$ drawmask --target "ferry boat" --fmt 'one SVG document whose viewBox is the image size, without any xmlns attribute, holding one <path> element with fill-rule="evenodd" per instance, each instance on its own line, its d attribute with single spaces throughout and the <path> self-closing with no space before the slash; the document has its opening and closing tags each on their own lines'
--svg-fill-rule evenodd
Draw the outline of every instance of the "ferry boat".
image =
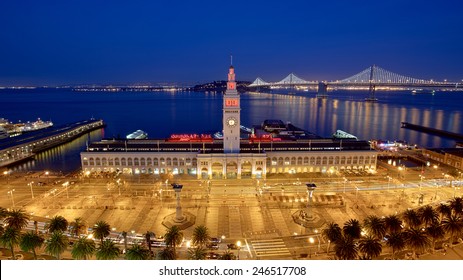
<svg viewBox="0 0 463 280">
<path fill-rule="evenodd" d="M 148 135 L 147 133 L 141 130 L 138 130 L 132 133 L 127 135 L 126 138 L 129 139 L 147 139 Z"/>
<path fill-rule="evenodd" d="M 1 126 L 0 127 L 0 139 L 4 139 L 9 137 L 9 135 L 7 131 Z"/>
<path fill-rule="evenodd" d="M 49 121 L 42 121 L 39 117 L 38 120 L 34 122 L 28 122 L 23 125 L 22 130 L 24 132 L 26 132 L 38 130 L 46 128 L 53 126 L 53 122 Z"/>
<path fill-rule="evenodd" d="M 413 95 L 418 94 L 429 94 L 433 95 L 435 94 L 435 90 L 429 90 L 419 89 L 415 89 L 411 91 L 413 92 L 412 93 Z"/>
<path fill-rule="evenodd" d="M 333 135 L 334 138 L 339 139 L 353 139 L 358 140 L 357 136 L 351 134 L 342 130 L 340 130 L 338 129 Z"/>
</svg>

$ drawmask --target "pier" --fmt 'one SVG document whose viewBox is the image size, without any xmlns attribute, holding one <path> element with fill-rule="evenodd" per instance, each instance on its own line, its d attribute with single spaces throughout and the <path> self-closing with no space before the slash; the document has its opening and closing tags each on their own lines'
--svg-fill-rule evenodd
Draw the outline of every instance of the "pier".
<svg viewBox="0 0 463 280">
<path fill-rule="evenodd" d="M 401 128 L 405 128 L 414 130 L 431 134 L 436 135 L 458 140 L 463 140 L 463 134 L 452 132 L 447 131 L 419 125 L 406 122 L 402 122 L 401 124 Z"/>
<path fill-rule="evenodd" d="M 101 120 L 90 119 L 56 127 L 52 127 L 38 131 L 24 134 L 20 136 L 7 138 L 0 140 L 0 168 L 15 164 L 25 160 L 33 158 L 37 153 L 60 145 L 69 142 L 82 135 L 105 126 L 105 123 Z"/>
</svg>

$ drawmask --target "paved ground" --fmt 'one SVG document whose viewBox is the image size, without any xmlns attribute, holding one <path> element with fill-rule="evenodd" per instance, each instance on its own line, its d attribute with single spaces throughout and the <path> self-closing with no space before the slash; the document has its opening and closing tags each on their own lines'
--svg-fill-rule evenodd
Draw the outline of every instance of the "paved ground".
<svg viewBox="0 0 463 280">
<path fill-rule="evenodd" d="M 240 254 L 240 258 L 265 259 L 296 259 L 305 258 L 330 259 L 326 252 L 328 246 L 320 236 L 321 228 L 305 228 L 295 223 L 292 215 L 300 210 L 313 211 L 326 222 L 333 221 L 341 225 L 349 219 L 357 219 L 361 221 L 369 215 L 383 216 L 420 206 L 419 199 L 423 193 L 423 201 L 420 205 L 442 201 L 452 197 L 458 190 L 431 182 L 412 180 L 385 180 L 385 174 L 371 177 L 350 177 L 346 180 L 342 177 L 285 178 L 261 180 L 213 180 L 209 189 L 207 181 L 179 179 L 184 186 L 181 197 L 183 209 L 196 216 L 196 225 L 204 224 L 209 228 L 211 236 L 225 237 L 221 249 L 225 249 L 225 244 L 240 240 L 243 244 Z M 164 217 L 175 212 L 176 202 L 174 194 L 169 184 L 154 178 L 144 178 L 139 182 L 133 178 L 125 178 L 128 182 L 118 186 L 107 178 L 77 179 L 55 176 L 34 178 L 20 176 L 10 179 L 3 187 L 10 191 L 14 189 L 14 197 L 9 193 L 0 200 L 0 206 L 11 208 L 14 200 L 15 208 L 21 207 L 34 216 L 42 219 L 60 215 L 69 220 L 82 216 L 90 226 L 100 219 L 108 222 L 115 231 L 124 231 L 142 234 L 149 230 L 159 235 L 164 234 L 166 229 L 161 223 Z M 307 192 L 303 181 L 315 182 L 317 186 L 311 208 L 307 210 Z M 448 249 L 446 255 L 434 254 L 437 259 L 461 259 L 463 253 Z M 33 180 L 48 181 L 45 186 L 33 186 L 33 191 L 27 183 Z M 183 231 L 187 239 L 191 238 L 193 226 Z M 61 185 L 66 180 L 73 180 L 77 182 L 67 188 Z M 309 237 L 313 237 L 314 243 L 309 243 Z M 54 181 L 62 181 L 54 186 Z"/>
</svg>

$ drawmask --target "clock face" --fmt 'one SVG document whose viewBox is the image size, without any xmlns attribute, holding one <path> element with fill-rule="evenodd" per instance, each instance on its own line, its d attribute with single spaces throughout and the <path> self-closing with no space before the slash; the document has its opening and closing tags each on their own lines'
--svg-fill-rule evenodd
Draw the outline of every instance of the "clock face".
<svg viewBox="0 0 463 280">
<path fill-rule="evenodd" d="M 227 121 L 227 125 L 231 127 L 234 127 L 236 125 L 236 121 L 235 118 L 228 118 Z"/>
</svg>

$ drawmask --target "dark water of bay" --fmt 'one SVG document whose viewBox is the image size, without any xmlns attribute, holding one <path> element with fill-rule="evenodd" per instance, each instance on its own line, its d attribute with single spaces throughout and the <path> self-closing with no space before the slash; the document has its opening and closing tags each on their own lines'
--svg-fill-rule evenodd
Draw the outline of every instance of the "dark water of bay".
<svg viewBox="0 0 463 280">
<path fill-rule="evenodd" d="M 241 121 L 244 126 L 259 125 L 264 119 L 280 119 L 325 137 L 330 137 L 338 128 L 364 139 L 402 140 L 425 147 L 453 147 L 456 141 L 440 137 L 401 128 L 403 121 L 455 132 L 463 134 L 463 92 L 437 92 L 433 95 L 427 94 L 412 95 L 410 91 L 383 91 L 377 92 L 378 103 L 363 102 L 368 92 L 344 91 L 329 92 L 329 99 L 317 99 L 314 92 L 299 92 L 295 95 L 258 93 L 244 93 L 241 97 Z M 147 132 L 150 138 L 165 138 L 174 133 L 211 133 L 221 130 L 222 118 L 222 93 L 175 92 L 78 92 L 67 89 L 34 89 L 10 90 L 2 89 L 0 93 L 0 116 L 13 122 L 24 121 L 33 121 L 39 118 L 52 121 L 57 125 L 69 123 L 93 117 L 103 119 L 107 124 L 106 129 L 91 133 L 91 141 L 101 138 L 122 137 L 138 129 Z M 87 135 L 70 143 L 38 155 L 35 161 L 26 163 L 16 168 L 24 170 L 38 170 L 49 169 L 67 171 L 78 169 L 80 165 L 79 152 L 86 148 Z"/>
</svg>

